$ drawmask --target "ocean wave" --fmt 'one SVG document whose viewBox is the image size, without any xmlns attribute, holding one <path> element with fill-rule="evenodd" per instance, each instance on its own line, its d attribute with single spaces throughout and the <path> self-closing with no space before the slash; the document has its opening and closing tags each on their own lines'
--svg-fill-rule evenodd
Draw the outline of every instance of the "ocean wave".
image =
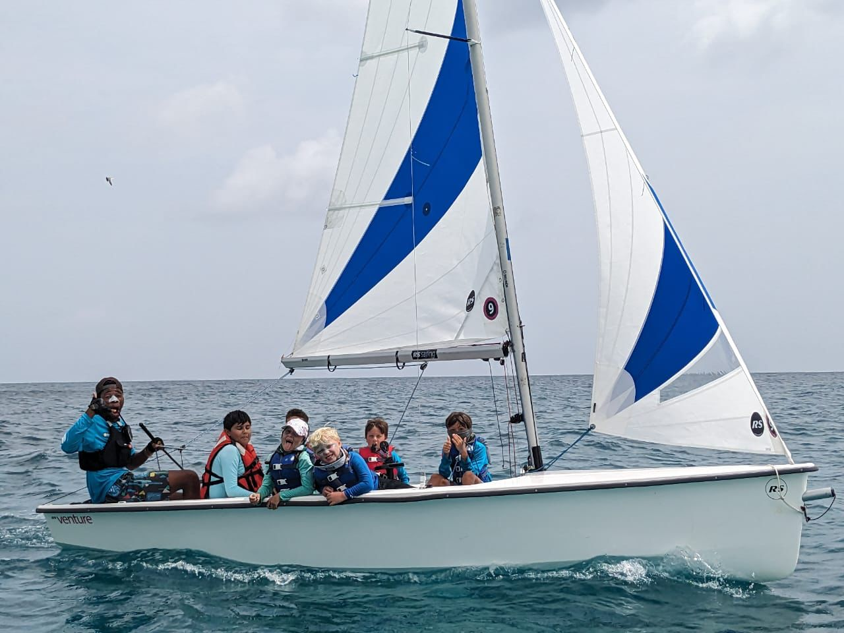
<svg viewBox="0 0 844 633">
<path fill-rule="evenodd" d="M 38 518 L 34 519 L 15 515 L 1 515 L 0 520 L 0 546 L 12 549 L 16 548 L 29 549 L 50 549 L 56 547 L 48 528 L 43 520 Z"/>
</svg>

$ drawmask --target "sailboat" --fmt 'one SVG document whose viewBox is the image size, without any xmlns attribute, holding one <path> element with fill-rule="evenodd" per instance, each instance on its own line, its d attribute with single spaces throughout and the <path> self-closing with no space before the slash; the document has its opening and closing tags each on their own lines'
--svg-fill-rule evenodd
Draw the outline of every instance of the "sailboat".
<svg viewBox="0 0 844 633">
<path fill-rule="evenodd" d="M 812 463 L 795 463 L 735 344 L 553 0 L 541 0 L 573 95 L 592 181 L 600 247 L 600 312 L 589 430 L 644 442 L 771 455 L 772 465 L 702 466 L 553 472 L 545 467 L 534 411 L 488 99 L 475 0 L 371 0 L 352 103 L 311 284 L 293 349 L 282 361 L 288 369 L 378 365 L 408 365 L 455 360 L 502 359 L 514 364 L 520 411 L 513 422 L 524 426 L 528 447 L 527 463 L 519 476 L 472 486 L 378 491 L 331 509 L 320 496 L 293 499 L 281 512 L 258 511 L 239 499 L 113 504 L 40 505 L 56 543 L 107 550 L 192 549 L 248 563 L 299 565 L 323 568 L 398 570 L 477 566 L 561 566 L 598 557 L 659 558 L 682 552 L 727 577 L 767 582 L 789 576 L 797 562 L 807 500 L 834 496 L 830 489 L 806 492 Z M 239 529 L 248 510 L 251 529 L 297 533 L 297 548 L 268 548 L 261 540 L 228 538 Z M 347 542 L 363 541 L 376 529 L 389 558 L 371 558 L 363 548 L 327 548 L 341 523 Z M 434 549 L 407 546 L 426 541 L 457 514 L 484 528 L 439 541 Z"/>
</svg>

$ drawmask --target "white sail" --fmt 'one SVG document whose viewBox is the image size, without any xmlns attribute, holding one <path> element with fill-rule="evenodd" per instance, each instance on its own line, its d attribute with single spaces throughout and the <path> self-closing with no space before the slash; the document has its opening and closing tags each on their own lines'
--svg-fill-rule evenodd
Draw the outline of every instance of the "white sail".
<svg viewBox="0 0 844 633">
<path fill-rule="evenodd" d="M 591 421 L 599 432 L 659 443 L 748 452 L 789 454 L 755 385 L 716 308 L 699 277 L 553 0 L 541 0 L 567 76 L 581 129 L 592 185 L 599 237 L 600 281 L 600 306 Z"/>
<path fill-rule="evenodd" d="M 370 4 L 354 94 L 315 269 L 292 355 L 282 360 L 289 366 L 340 355 L 350 364 L 358 357 L 362 365 L 385 357 L 384 351 L 451 347 L 505 339 L 506 319 L 499 261 L 485 176 L 463 8 L 461 0 L 373 0 Z M 479 356 L 489 356 L 487 347 L 479 347 Z"/>
</svg>

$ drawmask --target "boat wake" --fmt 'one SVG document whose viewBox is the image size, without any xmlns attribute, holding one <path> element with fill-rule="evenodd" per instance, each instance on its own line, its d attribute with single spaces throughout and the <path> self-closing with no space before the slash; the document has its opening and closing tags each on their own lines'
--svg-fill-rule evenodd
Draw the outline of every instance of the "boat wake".
<svg viewBox="0 0 844 633">
<path fill-rule="evenodd" d="M 196 579 L 208 582 L 247 586 L 261 586 L 290 591 L 303 587 L 323 585 L 352 586 L 361 585 L 389 587 L 406 585 L 427 586 L 485 583 L 505 584 L 514 583 L 561 584 L 571 589 L 581 586 L 610 585 L 632 591 L 660 585 L 683 586 L 717 592 L 738 599 L 750 598 L 766 591 L 764 585 L 733 580 L 713 569 L 694 555 L 682 552 L 656 560 L 599 558 L 562 569 L 537 569 L 501 566 L 424 571 L 384 572 L 304 569 L 299 567 L 253 566 L 226 561 L 191 551 L 176 552 L 155 550 L 120 554 L 104 553 L 92 555 L 92 551 L 68 549 L 57 555 L 78 558 L 74 563 L 84 566 L 97 575 L 123 577 L 132 576 L 142 578 L 157 576 L 170 583 Z"/>
</svg>

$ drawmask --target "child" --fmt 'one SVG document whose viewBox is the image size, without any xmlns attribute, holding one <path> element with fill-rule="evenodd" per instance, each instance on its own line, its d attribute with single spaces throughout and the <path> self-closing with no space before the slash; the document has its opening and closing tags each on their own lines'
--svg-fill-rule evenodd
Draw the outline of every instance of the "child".
<svg viewBox="0 0 844 633">
<path fill-rule="evenodd" d="M 359 454 L 363 457 L 371 471 L 378 475 L 378 489 L 410 488 L 408 476 L 401 459 L 393 446 L 387 443 L 389 424 L 382 418 L 369 419 L 365 427 L 365 437 L 367 445 L 358 450 Z"/>
<path fill-rule="evenodd" d="M 207 461 L 201 483 L 201 499 L 213 499 L 231 497 L 248 497 L 259 489 L 263 480 L 263 472 L 261 463 L 251 443 L 251 419 L 245 412 L 237 410 L 227 414 L 223 422 L 224 428 Z"/>
<path fill-rule="evenodd" d="M 280 444 L 269 460 L 265 479 L 259 491 L 250 495 L 250 502 L 255 505 L 267 499 L 267 508 L 276 510 L 281 502 L 285 502 L 295 497 L 310 495 L 314 492 L 313 475 L 313 466 L 309 452 L 305 448 L 304 443 L 309 434 L 308 424 L 304 419 L 297 417 L 295 413 L 305 414 L 299 410 L 291 410 L 287 415 L 286 422 L 282 429 Z"/>
<path fill-rule="evenodd" d="M 362 457 L 347 447 L 342 446 L 339 435 L 336 430 L 330 427 L 323 427 L 313 432 L 308 442 L 316 457 L 313 470 L 315 487 L 328 501 L 329 505 L 341 504 L 348 499 L 355 498 L 378 488 L 378 477 L 370 470 Z"/>
<path fill-rule="evenodd" d="M 448 438 L 442 447 L 442 455 L 438 473 L 433 475 L 429 481 L 429 486 L 469 485 L 492 481 L 489 471 L 489 464 L 488 453 L 485 440 L 472 432 L 472 421 L 469 415 L 463 412 L 453 412 L 446 419 L 446 425 Z"/>
</svg>

